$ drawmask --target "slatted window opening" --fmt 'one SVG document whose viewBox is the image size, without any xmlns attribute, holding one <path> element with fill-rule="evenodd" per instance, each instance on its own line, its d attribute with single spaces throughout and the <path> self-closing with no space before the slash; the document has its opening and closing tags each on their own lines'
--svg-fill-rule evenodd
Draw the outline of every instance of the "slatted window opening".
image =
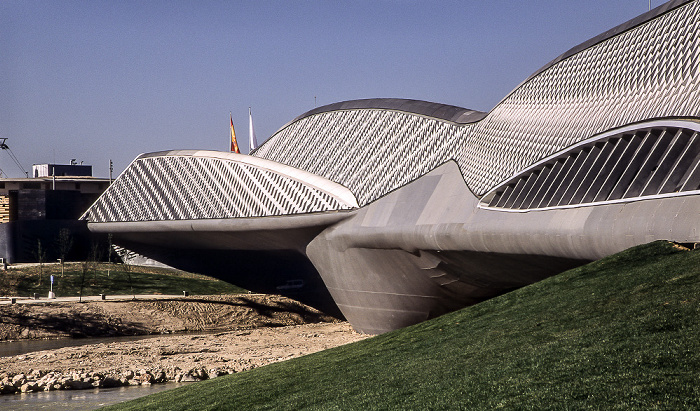
<svg viewBox="0 0 700 411">
<path fill-rule="evenodd" d="M 540 165 L 506 184 L 484 201 L 491 207 L 514 209 L 535 209 L 610 201 L 689 191 L 700 190 L 700 135 L 696 130 L 674 127 L 653 127 L 622 133 L 582 146 Z"/>
</svg>

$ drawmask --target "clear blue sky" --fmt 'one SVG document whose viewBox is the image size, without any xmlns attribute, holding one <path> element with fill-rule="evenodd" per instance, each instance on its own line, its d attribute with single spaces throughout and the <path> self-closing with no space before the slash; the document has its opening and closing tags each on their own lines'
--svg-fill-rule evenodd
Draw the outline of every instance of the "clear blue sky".
<svg viewBox="0 0 700 411">
<path fill-rule="evenodd" d="M 252 107 L 258 140 L 266 139 L 290 120 L 315 106 L 341 101 L 360 98 L 391 97 L 419 99 L 487 111 L 535 70 L 568 49 L 648 10 L 648 0 L 437 1 L 407 0 L 303 1 L 57 1 L 1 0 L 0 5 L 0 133 L 27 170 L 34 164 L 51 162 L 66 163 L 73 158 L 94 166 L 95 175 L 107 177 L 109 158 L 114 160 L 116 177 L 139 153 L 171 149 L 228 150 L 229 115 L 232 111 L 241 150 L 247 153 L 248 107 Z M 0 153 L 0 166 L 10 177 L 23 175 L 6 153 Z M 663 2 L 654 0 L 652 8 Z"/>
</svg>

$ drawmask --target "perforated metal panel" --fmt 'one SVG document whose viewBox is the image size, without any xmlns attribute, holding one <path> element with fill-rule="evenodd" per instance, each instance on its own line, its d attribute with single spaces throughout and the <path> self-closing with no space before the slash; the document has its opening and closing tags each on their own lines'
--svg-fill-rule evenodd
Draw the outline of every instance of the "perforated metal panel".
<svg viewBox="0 0 700 411">
<path fill-rule="evenodd" d="M 363 205 L 416 178 L 448 159 L 456 159 L 470 189 L 481 195 L 526 167 L 566 147 L 609 129 L 652 118 L 700 116 L 700 2 L 696 1 L 684 5 L 575 54 L 552 65 L 516 89 L 482 120 L 472 124 L 460 125 L 433 118 L 396 111 L 377 109 L 342 110 L 315 114 L 299 119 L 276 133 L 254 155 L 294 166 L 325 177 L 349 188 Z"/>
<path fill-rule="evenodd" d="M 461 146 L 465 145 L 469 126 L 463 127 L 450 123 L 407 113 L 386 110 L 366 109 L 327 112 L 311 116 L 291 124 L 262 146 L 254 155 L 293 166 L 327 178 L 349 188 L 356 196 L 359 204 L 363 205 L 423 175 L 448 159 Z"/>
<path fill-rule="evenodd" d="M 95 222 L 153 221 L 273 216 L 345 209 L 352 207 L 328 193 L 302 182 L 276 172 L 248 164 L 223 159 L 191 156 L 157 156 L 136 159 L 91 207 L 82 218 Z"/>
</svg>

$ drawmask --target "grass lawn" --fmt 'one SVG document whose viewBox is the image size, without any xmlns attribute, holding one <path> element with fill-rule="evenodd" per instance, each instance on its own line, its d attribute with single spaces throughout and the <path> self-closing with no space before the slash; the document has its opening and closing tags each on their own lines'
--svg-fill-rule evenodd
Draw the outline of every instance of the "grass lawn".
<svg viewBox="0 0 700 411">
<path fill-rule="evenodd" d="M 471 307 L 420 324 L 335 349 L 233 375 L 194 384 L 109 407 L 124 410 L 165 409 L 171 410 L 252 409 L 504 409 L 700 409 L 700 251 L 688 251 L 663 241 L 634 248 Z"/>
<path fill-rule="evenodd" d="M 145 294 L 181 294 L 186 291 L 193 295 L 226 294 L 245 292 L 245 290 L 231 284 L 205 276 L 171 269 L 152 267 L 128 266 L 100 263 L 90 267 L 83 277 L 83 263 L 66 263 L 62 276 L 60 264 L 44 264 L 43 269 L 38 266 L 29 266 L 11 269 L 0 273 L 0 296 L 32 296 L 34 292 L 43 297 L 47 297 L 50 287 L 49 275 L 54 275 L 53 290 L 57 297 L 80 296 L 81 282 L 83 287 L 82 296 L 103 294 L 114 295 Z"/>
</svg>

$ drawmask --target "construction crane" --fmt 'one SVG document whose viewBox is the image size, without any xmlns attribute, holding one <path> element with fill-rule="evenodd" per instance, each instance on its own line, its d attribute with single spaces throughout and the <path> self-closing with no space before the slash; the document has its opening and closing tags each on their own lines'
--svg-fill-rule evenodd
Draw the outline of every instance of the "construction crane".
<svg viewBox="0 0 700 411">
<path fill-rule="evenodd" d="M 12 159 L 15 163 L 22 171 L 25 175 L 27 177 L 28 177 L 28 173 L 23 167 L 15 155 L 6 143 L 7 138 L 0 138 L 0 149 L 7 151 L 7 152 Z M 1 169 L 0 168 L 0 173 L 5 174 Z"/>
</svg>

